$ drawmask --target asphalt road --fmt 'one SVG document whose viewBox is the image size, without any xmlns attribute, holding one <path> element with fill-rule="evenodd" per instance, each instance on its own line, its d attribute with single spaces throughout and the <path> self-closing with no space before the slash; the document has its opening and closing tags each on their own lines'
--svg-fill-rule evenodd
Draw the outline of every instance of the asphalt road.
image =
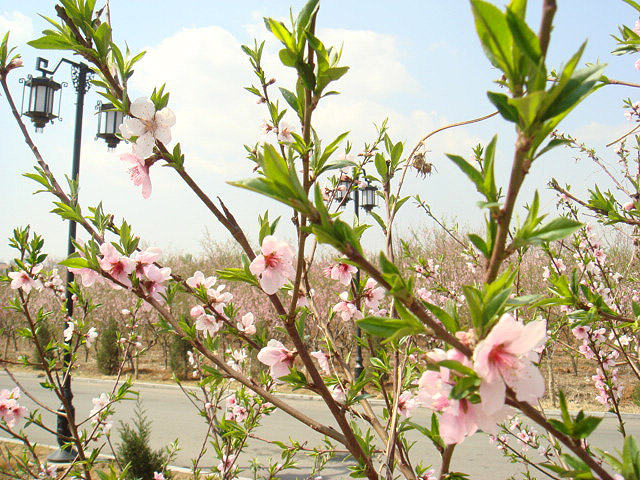
<svg viewBox="0 0 640 480">
<path fill-rule="evenodd" d="M 206 425 L 186 396 L 179 388 L 169 385 L 135 384 L 135 390 L 139 392 L 147 416 L 152 422 L 152 447 L 161 448 L 178 438 L 181 449 L 173 465 L 190 467 L 192 458 L 199 453 L 206 435 Z M 469 473 L 472 479 L 505 479 L 525 469 L 522 465 L 509 463 L 489 441 L 485 434 L 476 434 L 457 448 L 453 460 L 454 470 Z M 322 437 L 279 410 L 265 419 L 257 433 L 260 437 L 287 442 L 290 437 L 302 442 L 307 442 L 310 447 L 321 444 Z M 73 380 L 74 403 L 78 418 L 85 418 L 92 407 L 91 399 L 111 390 L 112 382 L 78 378 Z M 610 451 L 622 448 L 615 419 L 607 414 L 591 439 L 591 445 Z M 329 412 L 322 402 L 315 400 L 289 398 L 288 402 L 307 415 L 329 425 L 335 425 Z M 263 462 L 270 457 L 280 459 L 280 449 L 267 443 L 252 439 L 238 464 L 247 466 L 249 459 L 260 458 Z M 428 439 L 416 435 L 411 439 L 417 442 L 412 451 L 412 463 L 434 464 L 437 469 L 440 458 Z M 29 374 L 22 374 L 17 377 L 20 383 L 39 400 L 55 410 L 58 405 L 52 393 L 41 388 L 37 376 Z M 322 479 L 341 479 L 347 477 L 349 461 L 342 458 L 336 458 L 330 462 L 328 468 L 322 472 Z M 112 437 L 114 444 L 118 441 L 118 422 L 132 419 L 135 402 L 127 401 L 117 406 Z M 285 480 L 306 478 L 312 461 L 300 455 L 299 470 L 286 472 L 279 477 Z M 30 438 L 41 444 L 55 445 L 55 439 L 51 434 L 31 425 L 27 430 Z M 627 432 L 635 435 L 640 429 L 640 415 L 625 416 Z M 430 418 L 430 411 L 418 408 L 414 413 L 413 420 L 426 425 Z M 219 461 L 206 453 L 200 463 L 201 467 L 214 469 Z M 14 388 L 14 383 L 3 372 L 0 376 L 0 388 Z M 37 407 L 24 395 L 19 402 L 31 410 Z M 47 423 L 55 428 L 54 416 L 45 412 L 43 417 Z"/>
</svg>

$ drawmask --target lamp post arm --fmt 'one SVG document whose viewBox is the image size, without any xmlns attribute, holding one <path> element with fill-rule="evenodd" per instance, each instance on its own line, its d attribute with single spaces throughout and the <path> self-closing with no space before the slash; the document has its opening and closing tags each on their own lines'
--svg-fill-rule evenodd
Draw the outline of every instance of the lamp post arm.
<svg viewBox="0 0 640 480">
<path fill-rule="evenodd" d="M 81 69 L 84 67 L 88 72 L 89 67 L 83 63 L 77 62 L 64 58 L 61 59 L 53 70 L 49 70 L 47 69 L 49 62 L 48 60 L 42 57 L 37 57 L 36 61 L 36 65 L 35 69 L 39 71 L 44 75 L 54 75 L 62 63 L 66 63 L 76 68 Z"/>
</svg>

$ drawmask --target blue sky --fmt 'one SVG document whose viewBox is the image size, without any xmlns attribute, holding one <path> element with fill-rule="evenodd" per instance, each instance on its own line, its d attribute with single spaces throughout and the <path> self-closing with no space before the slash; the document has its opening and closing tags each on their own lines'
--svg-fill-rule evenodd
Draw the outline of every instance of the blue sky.
<svg viewBox="0 0 640 480">
<path fill-rule="evenodd" d="M 212 197 L 220 196 L 232 209 L 243 226 L 255 237 L 257 215 L 267 209 L 283 216 L 281 237 L 292 235 L 286 226 L 291 213 L 255 195 L 230 187 L 224 182 L 249 176 L 252 167 L 245 158 L 243 145 L 260 141 L 259 123 L 265 118 L 264 106 L 255 104 L 255 99 L 242 89 L 255 81 L 239 45 L 267 38 L 265 61 L 267 73 L 277 79 L 276 85 L 291 88 L 293 77 L 276 62 L 278 46 L 263 29 L 262 16 L 287 19 L 290 5 L 296 13 L 302 1 L 183 2 L 111 0 L 115 38 L 133 50 L 148 50 L 131 83 L 131 97 L 148 96 L 154 87 L 166 82 L 178 120 L 172 135 L 182 146 L 190 173 Z M 327 99 L 318 110 L 316 128 L 326 139 L 348 130 L 356 152 L 375 135 L 373 126 L 389 116 L 392 139 L 405 141 L 408 152 L 424 134 L 445 124 L 481 116 L 494 110 L 485 95 L 498 75 L 486 59 L 477 40 L 469 5 L 464 1 L 323 1 L 317 26 L 324 44 L 343 45 L 344 63 L 353 68 L 335 87 L 344 94 Z M 81 201 L 85 207 L 103 200 L 106 210 L 128 220 L 147 243 L 175 253 L 200 252 L 204 236 L 223 243 L 230 238 L 169 169 L 154 167 L 151 172 L 154 188 L 151 199 L 145 200 L 128 179 L 125 164 L 116 157 L 130 148 L 122 144 L 115 153 L 107 152 L 104 143 L 94 141 L 96 122 L 93 108 L 99 98 L 93 88 L 86 100 L 81 175 Z M 473 145 L 487 142 L 498 133 L 498 179 L 506 183 L 513 146 L 513 131 L 503 120 L 495 120 L 438 135 L 428 144 L 428 160 L 434 163 L 436 172 L 425 179 L 412 175 L 404 193 L 416 193 L 432 204 L 434 212 L 451 222 L 458 221 L 464 228 L 479 229 L 481 214 L 474 203 L 480 198 L 447 161 L 444 152 L 468 156 Z M 632 26 L 637 14 L 621 0 L 562 0 L 560 4 L 547 63 L 557 67 L 574 52 L 585 38 L 589 40 L 584 62 L 607 62 L 607 76 L 640 83 L 633 56 L 613 57 L 614 40 L 610 36 L 622 22 Z M 67 225 L 50 213 L 50 197 L 31 195 L 36 186 L 20 174 L 31 169 L 34 161 L 11 118 L 5 100 L 0 97 L 0 130 L 3 138 L 0 182 L 5 206 L 0 213 L 0 240 L 9 237 L 13 226 L 29 224 L 45 236 L 48 250 L 59 259 L 65 252 Z M 633 88 L 609 86 L 593 95 L 560 126 L 562 130 L 580 137 L 595 148 L 607 162 L 615 162 L 614 154 L 604 146 L 631 127 L 623 117 L 622 99 L 638 97 Z M 47 26 L 38 14 L 55 16 L 51 0 L 33 0 L 22 3 L 0 0 L 0 34 L 9 28 L 26 64 L 8 79 L 18 104 L 23 93 L 18 79 L 34 72 L 36 51 L 23 43 Z M 597 182 L 608 188 L 607 179 L 585 160 L 577 163 L 566 149 L 536 162 L 521 197 L 521 205 L 531 200 L 535 187 L 543 191 L 551 175 L 581 191 Z M 59 179 L 70 172 L 75 92 L 69 86 L 62 95 L 62 120 L 33 137 Z M 400 232 L 431 224 L 409 203 L 399 226 Z M 530 2 L 530 22 L 537 30 L 539 2 Z M 552 213 L 556 207 L 551 193 L 543 193 L 543 208 Z M 8 261 L 12 253 L 4 241 L 0 241 L 0 260 Z M 55 79 L 69 82 L 70 72 L 62 66 Z M 49 51 L 39 53 L 56 63 L 59 53 Z M 380 239 L 370 233 L 366 243 L 376 248 Z"/>
</svg>

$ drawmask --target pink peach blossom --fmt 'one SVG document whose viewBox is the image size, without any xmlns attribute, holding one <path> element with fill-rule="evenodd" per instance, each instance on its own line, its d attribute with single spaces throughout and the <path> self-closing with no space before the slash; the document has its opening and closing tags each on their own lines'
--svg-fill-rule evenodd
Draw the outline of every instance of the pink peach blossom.
<svg viewBox="0 0 640 480">
<path fill-rule="evenodd" d="M 145 267 L 152 264 L 161 256 L 162 252 L 159 247 L 150 247 L 144 250 L 135 252 L 131 255 L 131 259 L 135 262 L 136 266 L 135 270 L 136 270 L 137 275 L 141 280 L 145 275 L 144 271 Z"/>
<path fill-rule="evenodd" d="M 200 271 L 196 271 L 193 276 L 189 277 L 186 281 L 186 284 L 194 289 L 200 288 L 198 287 L 203 286 L 207 289 L 212 288 L 215 284 L 218 279 L 214 276 L 205 277 L 205 275 Z"/>
<path fill-rule="evenodd" d="M 84 287 L 89 287 L 93 286 L 96 281 L 100 283 L 102 280 L 102 278 L 98 272 L 89 268 L 68 268 L 69 271 L 75 275 L 80 275 Z"/>
<path fill-rule="evenodd" d="M 176 120 L 173 112 L 168 108 L 163 108 L 157 112 L 154 104 L 151 100 L 144 98 L 139 98 L 131 104 L 130 109 L 131 117 L 125 119 L 120 127 L 120 131 L 123 137 L 128 140 L 133 137 L 137 137 L 134 146 L 134 152 L 138 157 L 145 158 L 151 155 L 157 140 L 167 145 L 171 140 L 171 133 L 170 128 L 174 125 Z"/>
<path fill-rule="evenodd" d="M 152 264 L 144 267 L 144 274 L 146 279 L 141 282 L 144 287 L 147 291 L 150 297 L 159 302 L 164 303 L 162 296 L 166 291 L 168 281 L 171 275 L 171 267 L 158 268 L 156 265 Z"/>
<path fill-rule="evenodd" d="M 144 199 L 149 199 L 152 192 L 152 186 L 149 173 L 150 166 L 143 157 L 133 154 L 126 153 L 120 155 L 120 159 L 130 164 L 129 173 L 131 180 L 135 186 L 142 186 L 142 195 Z"/>
<path fill-rule="evenodd" d="M 485 339 L 479 342 L 474 352 L 474 368 L 481 378 L 480 393 L 485 410 L 489 414 L 499 411 L 505 403 L 506 386 L 510 387 L 515 391 L 517 400 L 532 402 L 543 396 L 545 389 L 545 381 L 538 369 L 531 361 L 538 356 L 531 351 L 546 342 L 546 322 L 541 320 L 531 322 L 526 325 L 509 314 L 504 314 Z"/>
<path fill-rule="evenodd" d="M 340 294 L 341 301 L 336 304 L 333 308 L 333 312 L 339 313 L 344 321 L 348 321 L 352 319 L 359 319 L 363 318 L 362 311 L 358 310 L 354 302 L 348 299 L 348 292 L 344 292 Z"/>
<path fill-rule="evenodd" d="M 202 331 L 212 336 L 222 327 L 222 323 L 216 319 L 214 315 L 203 314 L 196 321 L 195 326 L 196 330 Z"/>
<path fill-rule="evenodd" d="M 293 128 L 285 122 L 280 122 L 278 126 L 278 141 L 285 143 L 294 143 L 294 138 L 292 135 Z"/>
<path fill-rule="evenodd" d="M 345 404 L 344 403 L 346 402 L 347 396 L 346 392 L 342 385 L 338 384 L 336 384 L 328 390 L 330 391 L 332 397 L 336 402 Z"/>
<path fill-rule="evenodd" d="M 42 264 L 33 265 L 30 274 L 23 270 L 15 272 L 9 272 L 8 275 L 12 280 L 10 285 L 11 289 L 22 289 L 25 293 L 29 293 L 33 287 L 38 290 L 42 290 L 43 287 L 42 282 L 35 277 L 42 269 Z"/>
<path fill-rule="evenodd" d="M 6 425 L 11 428 L 28 414 L 28 411 L 25 407 L 18 405 L 17 401 L 20 397 L 20 391 L 17 387 L 10 391 L 6 389 L 0 390 L 0 418 L 5 421 Z"/>
<path fill-rule="evenodd" d="M 382 287 L 378 287 L 375 279 L 369 278 L 366 283 L 363 293 L 363 297 L 365 304 L 369 309 L 376 310 L 378 309 L 380 301 L 384 298 L 384 290 Z"/>
<path fill-rule="evenodd" d="M 295 356 L 295 352 L 287 349 L 279 340 L 272 339 L 268 342 L 267 346 L 261 349 L 257 356 L 258 360 L 262 363 L 270 367 L 270 375 L 276 382 L 281 383 L 278 379 L 289 374 L 289 370 L 293 363 Z"/>
<path fill-rule="evenodd" d="M 411 392 L 403 392 L 398 399 L 398 403 L 397 407 L 400 414 L 406 417 L 410 417 L 414 409 L 418 407 L 418 404 Z"/>
<path fill-rule="evenodd" d="M 237 322 L 237 326 L 238 330 L 248 335 L 252 335 L 256 333 L 256 328 L 254 324 L 254 317 L 253 313 L 249 312 L 241 318 L 241 322 Z"/>
<path fill-rule="evenodd" d="M 127 257 L 120 255 L 112 244 L 108 243 L 105 243 L 100 246 L 100 251 L 104 258 L 98 259 L 99 264 L 102 269 L 116 280 L 128 288 L 132 286 L 129 276 L 135 269 L 136 265 L 135 262 Z"/>
<path fill-rule="evenodd" d="M 309 354 L 316 359 L 321 369 L 325 374 L 330 375 L 330 366 L 329 362 L 330 356 L 322 351 L 316 351 Z"/>
<path fill-rule="evenodd" d="M 356 267 L 352 265 L 344 263 L 339 263 L 330 267 L 329 274 L 330 278 L 337 281 L 346 286 L 350 284 L 353 274 L 357 271 Z"/>
<path fill-rule="evenodd" d="M 223 455 L 221 461 L 217 467 L 217 469 L 220 473 L 225 474 L 231 469 L 235 461 L 236 456 L 234 455 Z"/>
<path fill-rule="evenodd" d="M 225 285 L 221 285 L 214 289 L 208 289 L 207 292 L 210 306 L 214 310 L 219 314 L 224 316 L 224 307 L 233 299 L 233 295 L 228 292 L 223 292 Z"/>
<path fill-rule="evenodd" d="M 293 252 L 289 245 L 285 242 L 280 242 L 273 236 L 269 235 L 264 238 L 261 248 L 261 255 L 258 255 L 251 263 L 249 267 L 251 273 L 259 277 L 259 281 L 260 285 L 265 292 L 270 295 L 275 294 L 287 281 L 295 276 L 295 272 L 292 264 Z"/>
</svg>

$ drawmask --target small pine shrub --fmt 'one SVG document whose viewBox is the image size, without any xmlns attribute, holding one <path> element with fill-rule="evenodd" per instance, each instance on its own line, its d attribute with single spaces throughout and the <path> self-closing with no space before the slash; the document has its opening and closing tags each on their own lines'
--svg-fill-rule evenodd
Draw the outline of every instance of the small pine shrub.
<svg viewBox="0 0 640 480">
<path fill-rule="evenodd" d="M 136 479 L 145 480 L 153 480 L 154 476 L 154 472 L 163 472 L 168 461 L 168 453 L 161 449 L 156 451 L 152 450 L 149 444 L 151 433 L 151 422 L 146 418 L 145 412 L 139 399 L 134 412 L 134 418 L 132 424 L 121 423 L 119 430 L 121 441 L 118 445 L 116 454 L 119 462 L 122 466 L 130 465 L 125 478 L 132 480 Z M 165 472 L 165 479 L 169 477 Z"/>
<path fill-rule="evenodd" d="M 52 352 L 47 352 L 47 346 L 52 339 L 51 331 L 46 323 L 42 322 L 36 331 L 36 336 L 39 344 L 44 352 L 44 361 L 49 362 L 53 357 Z M 42 365 L 43 359 L 40 354 L 37 348 L 34 345 L 33 359 L 34 367 L 37 369 L 43 369 Z"/>
<path fill-rule="evenodd" d="M 191 348 L 190 344 L 177 335 L 174 335 L 170 345 L 170 349 L 169 353 L 170 357 L 170 365 L 171 371 L 175 374 L 178 379 L 183 380 L 187 378 L 192 369 L 188 362 L 188 357 L 187 353 Z"/>
<path fill-rule="evenodd" d="M 631 398 L 636 405 L 636 406 L 640 406 L 640 383 L 636 383 L 633 387 L 631 395 Z"/>
<path fill-rule="evenodd" d="M 106 327 L 99 337 L 97 356 L 97 365 L 100 372 L 106 375 L 111 375 L 116 374 L 120 366 L 121 358 L 121 352 L 117 342 L 118 338 L 118 329 L 116 321 L 112 317 L 109 321 Z"/>
</svg>

